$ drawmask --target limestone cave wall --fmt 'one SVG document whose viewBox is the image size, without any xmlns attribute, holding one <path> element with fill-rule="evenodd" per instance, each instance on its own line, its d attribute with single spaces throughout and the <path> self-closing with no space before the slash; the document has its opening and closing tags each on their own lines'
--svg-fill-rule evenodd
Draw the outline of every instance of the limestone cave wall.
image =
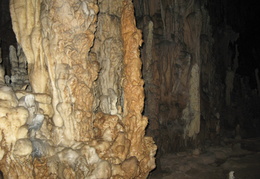
<svg viewBox="0 0 260 179">
<path fill-rule="evenodd" d="M 259 65 L 257 51 L 259 47 L 256 42 L 258 38 L 256 34 L 255 5 L 253 1 L 246 2 L 242 1 L 222 1 L 218 2 L 199 0 L 182 1 L 160 0 L 134 0 L 135 12 L 138 27 L 143 30 L 144 42 L 141 51 L 141 58 L 143 62 L 143 74 L 145 82 L 145 107 L 144 114 L 148 116 L 150 122 L 147 128 L 147 134 L 154 137 L 159 149 L 157 155 L 191 148 L 195 148 L 208 142 L 218 144 L 226 137 L 234 138 L 236 136 L 248 137 L 258 136 L 259 122 L 259 114 L 254 109 L 259 108 L 259 90 L 257 86 L 259 79 L 258 69 Z M 249 117 L 251 122 L 246 122 Z"/>
<path fill-rule="evenodd" d="M 200 131 L 200 115 L 201 111 L 200 102 L 200 89 L 201 81 L 200 77 L 202 61 L 208 59 L 210 54 L 211 46 L 209 19 L 208 15 L 203 3 L 199 1 L 163 1 L 159 0 L 149 1 L 134 1 L 138 26 L 143 30 L 144 36 L 144 44 L 142 48 L 143 71 L 145 83 L 145 91 L 146 97 L 144 114 L 149 116 L 150 122 L 147 131 L 149 135 L 154 136 L 162 153 L 182 149 L 193 142 L 188 141 L 196 141 L 196 137 Z M 201 44 L 201 38 L 208 39 L 208 46 Z"/>
</svg>

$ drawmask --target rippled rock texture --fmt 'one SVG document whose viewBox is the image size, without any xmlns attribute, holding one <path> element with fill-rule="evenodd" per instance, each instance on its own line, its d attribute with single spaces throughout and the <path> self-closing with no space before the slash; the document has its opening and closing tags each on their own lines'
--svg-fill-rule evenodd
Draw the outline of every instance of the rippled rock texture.
<svg viewBox="0 0 260 179">
<path fill-rule="evenodd" d="M 151 137 L 145 137 L 145 131 L 148 121 L 142 114 L 144 103 L 144 93 L 139 49 L 142 44 L 142 38 L 141 31 L 136 28 L 132 0 L 98 0 L 79 1 L 75 0 L 27 0 L 23 1 L 11 0 L 10 6 L 13 28 L 18 42 L 21 46 L 28 62 L 28 76 L 32 90 L 16 89 L 6 86 L 4 82 L 4 73 L 1 74 L 2 79 L 1 88 L 1 110 L 0 121 L 1 138 L 0 162 L 1 170 L 5 178 L 146 178 L 151 170 L 155 167 L 155 160 L 154 156 L 157 148 Z"/>
<path fill-rule="evenodd" d="M 211 48 L 210 44 L 206 49 L 201 47 L 200 40 L 203 33 L 207 37 L 208 24 L 207 20 L 208 16 L 202 2 L 193 0 L 189 1 L 184 1 L 180 0 L 174 1 L 165 0 L 141 1 L 136 0 L 134 2 L 138 27 L 142 29 L 144 33 L 144 45 L 142 49 L 143 72 L 145 83 L 145 92 L 146 96 L 145 105 L 145 115 L 149 116 L 150 122 L 147 130 L 148 134 L 154 137 L 162 153 L 180 150 L 195 142 L 200 130 L 200 115 L 201 111 L 200 102 L 200 82 L 201 63 L 204 53 L 201 54 L 201 48 L 207 52 Z"/>
</svg>

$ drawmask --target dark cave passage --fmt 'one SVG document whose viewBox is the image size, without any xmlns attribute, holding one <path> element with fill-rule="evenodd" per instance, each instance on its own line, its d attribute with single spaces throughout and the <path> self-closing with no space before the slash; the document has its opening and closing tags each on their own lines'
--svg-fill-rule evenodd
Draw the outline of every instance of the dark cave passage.
<svg viewBox="0 0 260 179">
<path fill-rule="evenodd" d="M 145 82 L 146 101 L 144 115 L 148 116 L 150 124 L 147 129 L 147 134 L 153 136 L 158 146 L 158 157 L 182 151 L 192 150 L 211 145 L 223 146 L 226 140 L 234 140 L 238 138 L 244 140 L 251 139 L 255 141 L 250 144 L 241 144 L 243 149 L 255 148 L 254 151 L 259 151 L 260 123 L 260 100 L 259 71 L 260 67 L 259 28 L 259 12 L 255 1 L 235 1 L 231 0 L 225 1 L 189 1 L 189 3 L 182 1 L 134 1 L 137 25 L 143 32 L 144 42 L 141 53 L 141 58 L 143 62 L 143 75 Z M 191 63 L 200 63 L 200 132 L 193 137 L 185 137 L 185 127 L 190 124 L 184 119 L 184 112 L 191 99 L 189 91 L 191 74 L 184 69 L 191 70 Z M 166 166 L 161 165 L 172 165 L 165 157 L 162 162 L 157 161 L 157 170 L 165 170 Z M 188 31 L 185 26 L 188 22 L 192 31 Z M 184 55 L 190 54 L 191 62 Z M 194 46 L 195 39 L 199 42 Z M 224 177 L 217 174 L 216 178 Z M 177 173 L 171 177 L 178 177 Z M 189 23 L 188 17 L 192 17 Z M 174 158 L 179 162 L 184 162 Z M 189 116 L 194 119 L 193 115 Z"/>
<path fill-rule="evenodd" d="M 145 114 L 151 120 L 147 131 L 149 135 L 153 136 L 161 146 L 161 152 L 171 152 L 181 150 L 182 145 L 193 147 L 207 140 L 215 140 L 215 137 L 224 137 L 224 133 L 228 130 L 234 131 L 239 124 L 243 138 L 254 137 L 259 137 L 259 113 L 257 112 L 260 106 L 259 101 L 259 88 L 256 83 L 259 83 L 259 75 L 258 71 L 260 67 L 259 58 L 259 42 L 258 12 L 256 7 L 255 1 L 221 1 L 217 3 L 213 1 L 190 1 L 190 4 L 182 1 L 155 1 L 151 2 L 143 0 L 144 1 L 134 1 L 136 18 L 138 27 L 143 31 L 144 42 L 141 53 L 141 57 L 143 61 L 143 74 L 145 82 L 146 101 L 145 102 Z M 185 125 L 185 121 L 182 121 L 182 115 L 190 95 L 187 90 L 189 81 L 183 81 L 184 78 L 188 79 L 191 77 L 189 72 L 185 74 L 185 68 L 191 70 L 190 64 L 197 62 L 200 63 L 200 77 L 201 131 L 196 139 L 183 138 Z M 191 33 L 198 36 L 199 46 L 194 46 L 192 40 L 185 40 L 185 38 L 193 38 L 191 34 L 184 34 L 190 32 L 185 29 L 185 23 L 190 23 Z M 191 18 L 191 22 L 186 22 L 188 17 L 196 13 L 200 14 Z M 190 54 L 191 58 L 190 63 L 185 55 Z M 196 58 L 196 51 L 199 51 L 199 59 Z M 169 144 L 161 143 L 162 139 Z M 216 132 L 216 127 L 221 129 Z"/>
</svg>

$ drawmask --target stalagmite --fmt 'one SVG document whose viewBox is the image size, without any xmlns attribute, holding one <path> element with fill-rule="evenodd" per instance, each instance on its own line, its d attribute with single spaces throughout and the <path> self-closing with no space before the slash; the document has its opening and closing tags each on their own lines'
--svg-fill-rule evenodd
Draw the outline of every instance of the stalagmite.
<svg viewBox="0 0 260 179">
<path fill-rule="evenodd" d="M 145 129 L 148 123 L 148 119 L 142 115 L 143 108 L 144 104 L 144 91 L 143 86 L 144 82 L 141 78 L 141 67 L 142 63 L 140 59 L 140 55 L 139 48 L 142 43 L 141 31 L 137 29 L 134 16 L 134 9 L 132 4 L 130 0 L 125 1 L 125 6 L 123 10 L 121 23 L 122 25 L 122 32 L 124 44 L 124 79 L 123 83 L 124 93 L 124 105 L 123 122 L 125 125 L 126 131 L 131 142 L 130 149 L 130 156 L 136 156 L 140 164 L 141 168 L 142 178 L 147 176 L 150 170 L 155 167 L 154 159 L 150 156 L 155 156 L 156 148 L 151 137 L 144 137 L 145 133 Z M 144 165 L 146 162 L 148 165 Z"/>
<path fill-rule="evenodd" d="M 10 6 L 13 28 L 20 46 L 17 52 L 14 47 L 10 47 L 13 70 L 27 69 L 23 60 L 27 58 L 29 84 L 24 80 L 22 84 L 32 86 L 31 90 L 23 85 L 5 85 L 4 72 L 1 68 L 0 85 L 0 167 L 5 178 L 85 178 L 89 179 L 104 178 L 146 178 L 151 170 L 155 168 L 155 155 L 157 147 L 151 137 L 145 137 L 145 129 L 149 120 L 142 114 L 144 103 L 144 93 L 139 49 L 142 43 L 141 31 L 136 28 L 133 5 L 131 0 L 118 0 L 114 1 L 100 0 L 79 1 L 75 0 L 24 0 L 11 0 Z M 16 73 L 12 70 L 12 75 Z"/>
</svg>

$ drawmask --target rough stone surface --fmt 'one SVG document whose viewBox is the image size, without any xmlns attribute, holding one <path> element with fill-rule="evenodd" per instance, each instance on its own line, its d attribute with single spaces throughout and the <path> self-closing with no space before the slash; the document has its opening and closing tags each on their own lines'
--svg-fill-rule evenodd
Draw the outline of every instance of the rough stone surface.
<svg viewBox="0 0 260 179">
<path fill-rule="evenodd" d="M 12 0 L 10 5 L 13 27 L 17 40 L 25 54 L 28 65 L 28 76 L 32 90 L 27 90 L 21 86 L 5 86 L 4 72 L 1 68 L 0 91 L 1 95 L 0 104 L 0 133 L 0 166 L 5 178 L 86 178 L 90 179 L 103 178 L 146 178 L 151 170 L 155 168 L 155 155 L 157 147 L 151 137 L 144 137 L 148 119 L 142 115 L 144 100 L 144 93 L 139 49 L 142 43 L 141 31 L 136 28 L 133 5 L 130 0 L 104 1 L 50 0 L 38 1 L 28 0 L 24 1 Z M 16 74 L 26 68 L 26 63 L 20 65 L 19 56 L 15 48 L 10 46 L 10 55 L 12 66 L 11 70 L 16 70 Z M 25 85 L 25 80 L 20 83 Z"/>
<path fill-rule="evenodd" d="M 152 173 L 149 177 L 149 179 L 158 179 L 156 178 L 169 179 L 175 178 L 184 179 L 199 179 L 197 178 L 205 179 L 209 178 L 216 179 L 232 179 L 230 173 L 233 173 L 234 178 L 245 179 L 255 179 L 259 178 L 260 173 L 258 169 L 260 156 L 259 151 L 260 148 L 254 147 L 254 151 L 251 151 L 239 148 L 234 148 L 234 144 L 245 143 L 254 143 L 259 145 L 259 139 L 254 138 L 249 141 L 245 140 L 240 141 L 238 140 L 228 141 L 222 144 L 222 146 L 206 146 L 202 149 L 196 149 L 202 152 L 198 155 L 194 155 L 192 151 L 181 152 L 166 154 L 159 159 L 162 167 L 162 170 Z"/>
<path fill-rule="evenodd" d="M 203 8 L 198 1 L 167 1 L 156 0 L 152 1 L 134 1 L 136 12 L 138 27 L 142 29 L 144 33 L 144 45 L 142 49 L 143 72 L 145 83 L 145 91 L 146 97 L 144 114 L 148 116 L 150 121 L 147 131 L 149 135 L 154 137 L 162 153 L 179 150 L 183 147 L 189 145 L 197 136 L 200 131 L 200 79 L 201 65 L 200 40 L 204 23 L 202 19 L 208 16 L 203 12 Z"/>
<path fill-rule="evenodd" d="M 21 46 L 18 45 L 17 50 L 12 44 L 9 48 L 9 57 L 11 64 L 11 76 L 5 75 L 5 83 L 10 86 L 15 90 L 19 90 L 22 89 L 27 91 L 31 91 L 31 88 L 28 77 L 27 64 L 27 60 L 25 54 L 24 54 L 22 49 Z"/>
</svg>

